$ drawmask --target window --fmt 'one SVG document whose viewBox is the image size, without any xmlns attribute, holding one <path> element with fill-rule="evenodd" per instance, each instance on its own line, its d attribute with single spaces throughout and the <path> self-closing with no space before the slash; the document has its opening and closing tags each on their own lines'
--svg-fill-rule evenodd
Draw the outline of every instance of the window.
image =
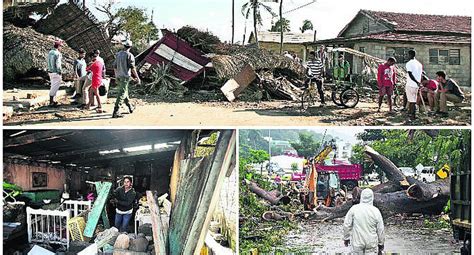
<svg viewBox="0 0 474 255">
<path fill-rule="evenodd" d="M 413 48 L 395 47 L 391 47 L 386 49 L 386 59 L 388 59 L 390 57 L 394 57 L 397 59 L 397 63 L 405 63 L 409 61 L 408 54 L 408 52 L 409 50 L 413 50 Z"/>
<path fill-rule="evenodd" d="M 430 49 L 429 52 L 429 60 L 430 64 L 449 65 L 460 65 L 460 50 L 458 49 L 452 49 L 448 50 L 444 49 Z"/>
</svg>

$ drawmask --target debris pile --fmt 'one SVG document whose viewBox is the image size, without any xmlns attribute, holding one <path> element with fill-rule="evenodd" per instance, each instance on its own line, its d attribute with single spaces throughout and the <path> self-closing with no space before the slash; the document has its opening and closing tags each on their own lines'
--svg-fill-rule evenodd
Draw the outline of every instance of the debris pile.
<svg viewBox="0 0 474 255">
<path fill-rule="evenodd" d="M 260 49 L 252 45 L 247 46 L 229 45 L 221 45 L 217 52 L 217 54 L 211 58 L 213 65 L 219 78 L 224 79 L 229 79 L 233 78 L 244 68 L 246 64 L 250 64 L 257 73 L 261 71 L 268 70 L 274 71 L 279 74 L 284 74 L 293 78 L 303 78 L 306 69 L 299 63 L 286 57 L 276 54 L 264 49 Z"/>
<path fill-rule="evenodd" d="M 189 26 L 185 26 L 177 30 L 177 35 L 181 38 L 187 41 L 193 47 L 200 50 L 205 53 L 211 53 L 215 52 L 217 45 L 222 44 L 218 37 L 209 32 L 199 30 L 193 27 Z"/>
<path fill-rule="evenodd" d="M 3 43 L 3 60 L 4 58 L 3 67 L 4 77 L 5 81 L 12 81 L 28 74 L 47 78 L 47 55 L 57 38 L 39 33 L 31 28 L 20 28 L 8 23 L 4 23 L 3 30 L 4 28 L 3 35 L 4 40 Z M 72 76 L 73 72 L 73 63 L 77 55 L 76 51 L 64 44 L 61 51 L 63 55 L 63 62 L 62 66 L 64 75 Z"/>
</svg>

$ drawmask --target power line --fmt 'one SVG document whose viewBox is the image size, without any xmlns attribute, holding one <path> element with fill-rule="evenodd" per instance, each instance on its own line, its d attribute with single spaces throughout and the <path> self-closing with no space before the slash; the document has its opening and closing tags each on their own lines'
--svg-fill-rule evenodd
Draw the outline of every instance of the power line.
<svg viewBox="0 0 474 255">
<path fill-rule="evenodd" d="M 303 8 L 317 2 L 317 0 L 313 0 L 310 2 L 305 4 L 290 10 L 285 12 L 282 13 L 284 14 L 290 13 L 292 12 Z"/>
</svg>

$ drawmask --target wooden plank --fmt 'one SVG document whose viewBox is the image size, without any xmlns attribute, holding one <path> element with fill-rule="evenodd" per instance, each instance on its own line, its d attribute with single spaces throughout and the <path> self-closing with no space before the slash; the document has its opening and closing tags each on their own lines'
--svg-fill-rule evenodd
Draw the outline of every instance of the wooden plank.
<svg viewBox="0 0 474 255">
<path fill-rule="evenodd" d="M 233 79 L 231 79 L 225 83 L 223 87 L 221 87 L 221 90 L 229 101 L 232 102 L 236 99 L 238 95 L 250 85 L 253 80 L 257 77 L 255 72 L 252 67 L 248 64 L 246 65 L 245 65 L 241 72 L 236 75 Z"/>
<path fill-rule="evenodd" d="M 149 205 L 152 224 L 153 236 L 155 252 L 157 254 L 167 254 L 167 231 L 164 233 L 163 228 L 161 221 L 160 210 L 157 203 L 154 192 L 152 191 L 146 191 L 148 205 Z"/>
<path fill-rule="evenodd" d="M 178 149 L 175 154 L 172 170 L 170 182 L 170 200 L 173 206 L 180 181 L 180 173 L 184 173 L 180 171 L 181 167 L 181 162 L 187 157 L 191 154 L 191 148 L 193 148 L 195 141 L 197 144 L 197 138 L 199 131 L 194 131 L 185 135 L 181 141 L 180 145 Z"/>
<path fill-rule="evenodd" d="M 103 211 L 102 209 L 101 217 L 103 221 L 104 227 L 106 229 L 110 228 L 110 224 L 108 218 L 108 217 L 105 205 Z M 96 190 L 101 190 L 104 185 L 104 183 L 96 182 Z"/>
<path fill-rule="evenodd" d="M 215 151 L 211 157 L 184 159 L 181 165 L 189 165 L 185 170 L 182 166 L 181 171 L 185 171 L 180 181 L 177 195 L 171 217 L 169 236 L 169 243 L 170 247 L 169 254 L 199 254 L 200 248 L 204 245 L 204 240 L 213 211 L 218 200 L 220 190 L 224 179 L 232 160 L 232 156 L 235 152 L 235 131 L 231 130 L 220 131 Z"/>
<path fill-rule="evenodd" d="M 101 185 L 101 189 L 97 189 L 98 196 L 96 201 L 95 201 L 91 211 L 89 214 L 88 220 L 84 232 L 84 236 L 91 238 L 93 237 L 96 227 L 100 217 L 101 217 L 103 211 L 111 188 L 112 187 L 112 183 L 108 182 L 106 182 Z M 97 188 L 101 182 L 95 182 Z"/>
</svg>

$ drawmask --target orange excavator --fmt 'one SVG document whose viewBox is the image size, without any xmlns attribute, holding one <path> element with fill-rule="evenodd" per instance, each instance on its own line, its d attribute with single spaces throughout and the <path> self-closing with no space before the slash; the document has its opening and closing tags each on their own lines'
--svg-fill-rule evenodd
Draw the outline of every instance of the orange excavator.
<svg viewBox="0 0 474 255">
<path fill-rule="evenodd" d="M 304 206 L 305 210 L 311 210 L 315 208 L 318 204 L 318 198 L 322 200 L 324 205 L 330 206 L 332 202 L 332 197 L 329 191 L 329 182 L 335 179 L 337 183 L 338 178 L 337 173 L 331 172 L 323 172 L 318 174 L 316 167 L 317 164 L 321 164 L 328 156 L 332 151 L 336 149 L 334 141 L 329 141 L 323 148 L 314 158 L 309 160 L 309 168 L 305 179 L 304 186 L 300 192 L 300 199 Z M 326 188 L 320 192 L 318 192 L 318 184 Z"/>
</svg>

